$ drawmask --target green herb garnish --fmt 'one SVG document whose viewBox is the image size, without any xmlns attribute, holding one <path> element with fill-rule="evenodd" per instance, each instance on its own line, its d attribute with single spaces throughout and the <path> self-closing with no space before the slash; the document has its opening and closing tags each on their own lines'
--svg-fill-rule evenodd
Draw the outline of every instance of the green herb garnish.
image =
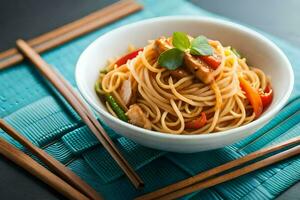
<svg viewBox="0 0 300 200">
<path fill-rule="evenodd" d="M 190 41 L 188 37 L 185 33 L 181 32 L 174 32 L 173 34 L 172 43 L 174 47 L 182 51 L 184 51 L 188 50 L 191 46 L 191 45 Z"/>
<path fill-rule="evenodd" d="M 213 55 L 213 51 L 211 46 L 210 46 L 206 37 L 204 36 L 198 36 L 198 37 L 192 40 L 190 52 L 193 55 L 199 55 L 204 56 Z"/>
<path fill-rule="evenodd" d="M 173 48 L 164 52 L 159 56 L 158 63 L 166 68 L 170 70 L 174 70 L 181 66 L 183 61 L 184 52 L 179 49 L 175 48 Z"/>
<path fill-rule="evenodd" d="M 191 41 L 190 40 L 187 34 L 182 32 L 174 32 L 173 34 L 172 41 L 172 45 L 175 47 L 160 54 L 158 61 L 158 64 L 170 70 L 174 70 L 181 66 L 182 66 L 184 55 L 184 53 L 189 53 L 193 55 L 198 55 L 204 56 L 213 55 L 213 50 L 211 46 L 210 46 L 206 37 L 204 36 L 199 36 Z"/>
</svg>

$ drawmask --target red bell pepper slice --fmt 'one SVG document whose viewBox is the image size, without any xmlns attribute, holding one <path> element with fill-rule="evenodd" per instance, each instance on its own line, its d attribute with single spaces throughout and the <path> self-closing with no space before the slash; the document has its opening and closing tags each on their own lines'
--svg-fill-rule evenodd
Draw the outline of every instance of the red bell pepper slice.
<svg viewBox="0 0 300 200">
<path fill-rule="evenodd" d="M 127 61 L 132 59 L 136 57 L 140 51 L 143 51 L 142 47 L 141 49 L 138 49 L 125 55 L 118 59 L 115 63 L 117 66 L 120 66 L 127 63 Z"/>
<path fill-rule="evenodd" d="M 207 56 L 200 56 L 200 59 L 204 61 L 207 64 L 213 69 L 216 70 L 219 66 L 221 64 L 221 60 L 220 57 L 214 54 L 215 55 Z"/>
<path fill-rule="evenodd" d="M 198 129 L 204 126 L 207 122 L 206 114 L 203 112 L 202 112 L 200 117 L 191 121 L 186 123 L 185 126 L 186 128 L 191 129 Z"/>
<path fill-rule="evenodd" d="M 247 98 L 249 101 L 252 107 L 255 114 L 256 119 L 257 118 L 262 114 L 263 110 L 263 104 L 260 96 L 258 91 L 252 87 L 251 86 L 249 82 L 242 77 L 239 77 L 240 85 L 240 86 L 245 93 Z"/>
<path fill-rule="evenodd" d="M 272 88 L 270 84 L 268 84 L 264 91 L 259 91 L 259 93 L 263 106 L 264 109 L 266 109 L 271 103 L 273 99 L 273 92 Z"/>
</svg>

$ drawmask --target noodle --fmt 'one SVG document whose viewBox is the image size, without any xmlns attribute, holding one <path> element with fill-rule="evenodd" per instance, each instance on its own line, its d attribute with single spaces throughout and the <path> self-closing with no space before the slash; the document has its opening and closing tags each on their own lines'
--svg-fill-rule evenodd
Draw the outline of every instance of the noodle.
<svg viewBox="0 0 300 200">
<path fill-rule="evenodd" d="M 105 74 L 101 74 L 99 78 L 101 82 L 101 92 L 108 93 L 114 93 L 119 97 L 118 91 L 124 80 L 130 80 L 132 85 L 137 88 L 136 104 L 140 106 L 146 117 L 150 120 L 152 129 L 158 131 L 173 134 L 201 134 L 227 130 L 247 124 L 255 119 L 255 115 L 251 106 L 244 92 L 239 85 L 239 76 L 243 76 L 250 84 L 253 88 L 265 90 L 268 83 L 268 79 L 262 70 L 255 68 L 250 68 L 247 64 L 245 59 L 238 58 L 232 50 L 228 47 L 223 47 L 219 41 L 210 41 L 210 44 L 221 57 L 221 64 L 213 73 L 215 80 L 209 84 L 205 84 L 199 81 L 195 81 L 195 77 L 192 74 L 182 78 L 174 78 L 167 69 L 159 66 L 157 62 L 159 54 L 156 52 L 154 41 L 151 41 L 137 56 L 121 66 L 117 67 L 112 61 L 107 68 L 108 72 Z M 186 129 L 185 124 L 199 117 L 203 111 L 207 117 L 207 123 L 199 129 Z M 116 116 L 110 105 L 106 101 L 106 105 L 109 112 Z"/>
</svg>

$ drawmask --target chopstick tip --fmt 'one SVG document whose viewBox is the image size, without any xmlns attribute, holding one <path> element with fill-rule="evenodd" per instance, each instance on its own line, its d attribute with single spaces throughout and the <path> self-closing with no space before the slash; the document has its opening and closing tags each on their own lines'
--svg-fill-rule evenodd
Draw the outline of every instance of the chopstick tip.
<svg viewBox="0 0 300 200">
<path fill-rule="evenodd" d="M 136 187 L 138 189 L 143 189 L 145 185 L 144 182 L 141 182 L 137 184 Z"/>
<path fill-rule="evenodd" d="M 22 50 L 24 46 L 28 46 L 28 44 L 26 43 L 27 42 L 20 38 L 16 40 L 16 45 L 18 49 L 22 51 Z"/>
<path fill-rule="evenodd" d="M 20 38 L 16 40 L 16 44 L 22 43 L 26 42 L 22 39 Z"/>
</svg>

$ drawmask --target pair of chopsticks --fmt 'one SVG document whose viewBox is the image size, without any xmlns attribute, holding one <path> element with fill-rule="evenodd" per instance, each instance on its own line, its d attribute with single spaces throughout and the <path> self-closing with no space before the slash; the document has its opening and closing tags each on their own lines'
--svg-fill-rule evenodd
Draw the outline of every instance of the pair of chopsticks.
<svg viewBox="0 0 300 200">
<path fill-rule="evenodd" d="M 102 198 L 97 192 L 70 170 L 62 164 L 49 155 L 44 151 L 34 145 L 28 140 L 5 122 L 4 120 L 0 119 L 0 128 L 17 141 L 25 147 L 32 153 L 35 155 L 51 169 L 55 174 L 50 171 L 41 165 L 29 156 L 24 153 L 12 145 L 1 138 L 0 141 L 0 154 L 6 157 L 35 176 L 40 179 L 47 184 L 52 187 L 66 197 L 70 199 L 79 200 L 101 200 Z"/>
<path fill-rule="evenodd" d="M 34 51 L 43 52 L 58 46 L 98 28 L 119 19 L 132 13 L 142 9 L 141 5 L 132 0 L 122 0 L 93 13 L 83 18 L 63 26 L 40 36 L 29 41 L 29 45 L 33 46 L 34 50 L 25 42 L 21 40 L 17 41 L 17 45 L 24 54 L 20 53 L 17 48 L 10 49 L 0 54 L 0 70 L 20 62 L 27 56 L 35 65 L 44 77 L 50 81 L 72 106 L 94 134 L 129 178 L 136 188 L 143 187 L 143 182 L 134 171 L 123 157 L 102 127 L 82 100 L 73 90 L 71 85 L 57 72 L 50 68 L 48 64 Z M 7 124 L 0 118 L 0 127 L 6 132 L 34 154 L 52 170 L 55 174 L 45 168 L 30 157 L 3 139 L 0 139 L 0 153 L 52 187 L 69 199 L 80 200 L 101 200 L 102 198 L 97 192 L 70 170 L 62 164 L 53 158 L 41 149 L 35 146 L 28 140 Z"/>
<path fill-rule="evenodd" d="M 170 185 L 153 192 L 141 196 L 135 199 L 138 200 L 148 200 L 152 199 L 161 200 L 165 200 L 176 199 L 183 196 L 193 192 L 217 185 L 218 184 L 231 180 L 246 174 L 286 159 L 300 154 L 300 137 L 296 137 L 280 144 L 262 149 L 247 155 L 241 158 L 232 161 L 189 178 Z M 247 165 L 235 170 L 231 170 L 249 162 L 275 152 L 275 154 L 271 156 L 256 162 Z M 283 149 L 288 149 L 277 153 L 276 152 Z M 232 171 L 225 173 L 230 170 Z"/>
<path fill-rule="evenodd" d="M 141 188 L 144 184 L 143 182 L 119 151 L 104 129 L 96 119 L 93 114 L 87 106 L 83 101 L 73 89 L 72 87 L 58 72 L 53 69 L 42 59 L 40 55 L 33 50 L 24 40 L 17 40 L 16 44 L 18 48 L 34 65 L 39 72 L 54 86 L 72 107 L 78 114 L 91 131 L 116 162 L 136 188 Z"/>
<path fill-rule="evenodd" d="M 29 44 L 39 53 L 43 52 L 58 46 L 87 33 L 121 18 L 142 9 L 142 6 L 133 0 L 122 0 L 118 2 L 101 9 L 101 10 L 94 12 L 78 20 L 65 25 L 28 41 Z M 17 48 L 13 48 L 1 53 L 0 54 L 0 70 L 21 62 L 24 58 L 24 56 L 18 52 Z"/>
<path fill-rule="evenodd" d="M 76 21 L 65 25 L 31 40 L 28 43 L 34 48 L 32 48 L 25 42 L 21 40 L 17 41 L 17 45 L 23 54 L 19 52 L 17 48 L 10 49 L 0 54 L 0 70 L 22 61 L 26 56 L 30 59 L 45 78 L 49 80 L 62 95 L 70 104 L 79 115 L 99 141 L 110 154 L 137 189 L 143 186 L 143 182 L 123 157 L 105 131 L 85 104 L 81 99 L 74 91 L 67 81 L 57 72 L 52 69 L 36 52 L 43 52 L 67 42 L 75 38 L 85 34 L 100 27 L 117 20 L 132 13 L 142 9 L 142 6 L 133 0 L 122 0 Z M 40 150 L 23 137 L 17 137 L 15 134 L 15 138 L 28 148 L 38 155 L 42 157 L 43 162 L 53 167 L 61 165 L 57 171 L 58 174 L 67 179 L 66 175 L 59 173 L 62 169 L 63 165 L 53 159 L 44 152 Z M 74 178 L 75 174 L 69 177 L 69 181 L 74 181 L 74 184 L 79 183 L 85 187 L 89 187 L 82 181 L 78 180 L 79 178 Z M 2 121 L 3 126 L 11 133 L 13 129 L 8 129 Z M 9 143 L 3 146 L 9 147 L 10 149 L 14 148 Z M 6 142 L 1 140 L 1 144 Z M 4 151 L 4 147 L 0 148 Z M 21 154 L 22 152 L 17 153 Z"/>
</svg>

